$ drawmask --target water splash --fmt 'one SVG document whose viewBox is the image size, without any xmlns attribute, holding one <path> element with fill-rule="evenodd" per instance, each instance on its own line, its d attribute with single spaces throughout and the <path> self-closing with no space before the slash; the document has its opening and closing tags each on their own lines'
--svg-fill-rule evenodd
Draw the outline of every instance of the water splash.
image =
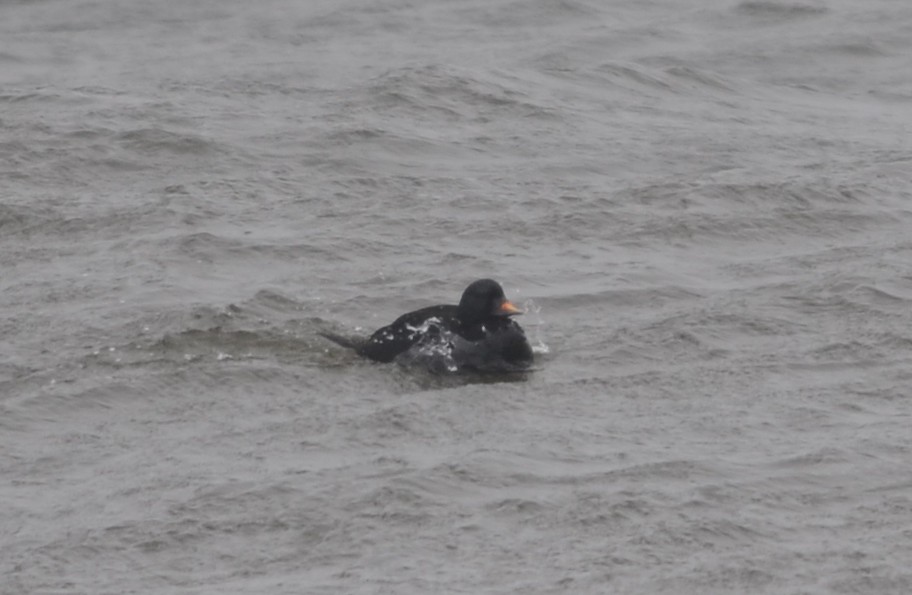
<svg viewBox="0 0 912 595">
<path fill-rule="evenodd" d="M 523 302 L 523 307 L 526 317 L 523 326 L 533 330 L 529 339 L 534 354 L 545 354 L 550 353 L 550 347 L 545 343 L 543 330 L 544 324 L 541 314 L 542 307 L 536 304 L 534 300 L 528 299 Z"/>
<path fill-rule="evenodd" d="M 433 317 L 426 320 L 419 326 L 406 325 L 407 330 L 412 333 L 410 338 L 418 334 L 422 338 L 406 352 L 397 357 L 397 363 L 408 365 L 419 365 L 435 373 L 454 373 L 460 371 L 453 354 L 453 343 L 460 338 L 444 327 L 439 318 Z"/>
</svg>

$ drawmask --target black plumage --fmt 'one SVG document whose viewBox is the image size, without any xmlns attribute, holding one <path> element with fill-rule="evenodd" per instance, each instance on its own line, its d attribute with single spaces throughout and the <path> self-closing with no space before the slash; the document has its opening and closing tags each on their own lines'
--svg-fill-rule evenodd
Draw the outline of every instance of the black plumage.
<svg viewBox="0 0 912 595">
<path fill-rule="evenodd" d="M 532 350 L 523 330 L 510 316 L 523 313 L 505 297 L 502 287 L 492 279 L 481 279 L 470 284 L 463 293 L 458 305 L 440 305 L 427 307 L 402 315 L 391 324 L 378 329 L 364 343 L 357 343 L 329 334 L 324 335 L 336 342 L 355 349 L 361 355 L 377 362 L 391 362 L 398 359 L 428 359 L 441 358 L 449 370 L 468 368 L 481 371 L 516 371 L 528 368 L 533 362 Z"/>
</svg>

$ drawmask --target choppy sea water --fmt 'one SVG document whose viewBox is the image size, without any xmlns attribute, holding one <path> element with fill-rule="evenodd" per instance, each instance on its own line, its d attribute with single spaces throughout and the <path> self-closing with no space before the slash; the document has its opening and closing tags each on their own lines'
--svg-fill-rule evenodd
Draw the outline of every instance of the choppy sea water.
<svg viewBox="0 0 912 595">
<path fill-rule="evenodd" d="M 912 4 L 890 1 L 450 1 L 198 2 L 46 0 L 0 3 L 0 500 L 0 593 L 909 593 L 912 587 L 910 382 L 912 378 Z M 528 312 L 521 320 L 539 353 L 535 371 L 513 381 L 439 376 L 364 362 L 318 336 L 318 331 L 368 332 L 413 308 L 456 301 L 467 283 L 494 276 Z"/>
</svg>

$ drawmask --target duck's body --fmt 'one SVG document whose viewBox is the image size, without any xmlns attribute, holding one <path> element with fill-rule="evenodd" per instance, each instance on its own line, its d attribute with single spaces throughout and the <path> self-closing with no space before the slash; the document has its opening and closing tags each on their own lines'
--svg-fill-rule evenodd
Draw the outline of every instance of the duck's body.
<svg viewBox="0 0 912 595">
<path fill-rule="evenodd" d="M 465 368 L 483 371 L 516 371 L 528 368 L 533 360 L 532 350 L 523 330 L 511 317 L 522 312 L 506 299 L 500 285 L 493 280 L 484 279 L 472 283 L 464 292 L 459 304 L 431 306 L 402 315 L 391 324 L 377 330 L 362 344 L 350 344 L 359 354 L 372 360 L 385 363 L 397 360 L 427 360 L 433 363 L 442 363 L 451 371 Z M 334 336 L 325 336 L 342 343 Z"/>
</svg>

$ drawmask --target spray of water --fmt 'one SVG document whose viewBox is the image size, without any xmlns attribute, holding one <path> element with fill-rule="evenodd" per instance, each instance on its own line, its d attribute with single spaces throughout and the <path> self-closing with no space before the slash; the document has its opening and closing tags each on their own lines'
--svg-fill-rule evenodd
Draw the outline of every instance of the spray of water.
<svg viewBox="0 0 912 595">
<path fill-rule="evenodd" d="M 531 298 L 523 302 L 523 308 L 525 311 L 525 318 L 523 321 L 523 326 L 527 331 L 532 349 L 534 354 L 546 354 L 550 352 L 550 347 L 544 342 L 544 323 L 541 314 L 542 307 L 536 304 Z"/>
</svg>

